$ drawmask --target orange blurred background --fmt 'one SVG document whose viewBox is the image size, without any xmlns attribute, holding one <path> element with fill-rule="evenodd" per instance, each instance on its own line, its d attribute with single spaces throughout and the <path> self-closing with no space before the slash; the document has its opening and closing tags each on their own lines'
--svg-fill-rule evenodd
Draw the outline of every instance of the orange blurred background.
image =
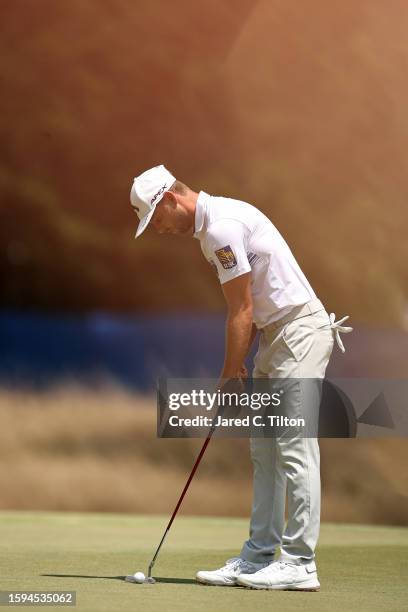
<svg viewBox="0 0 408 612">
<path fill-rule="evenodd" d="M 290 3 L 285 0 L 216 2 L 166 2 L 96 0 L 60 2 L 30 0 L 24 3 L 3 3 L 0 63 L 2 74 L 0 180 L 1 305 L 7 308 L 78 312 L 100 309 L 117 312 L 219 311 L 223 308 L 221 292 L 195 241 L 149 235 L 133 242 L 136 219 L 128 204 L 131 178 L 152 165 L 164 162 L 176 176 L 194 188 L 248 200 L 266 212 L 285 237 L 326 307 L 352 313 L 355 322 L 408 328 L 407 213 L 408 174 L 407 169 L 408 122 L 407 47 L 408 6 L 401 0 L 386 5 L 380 0 L 348 0 L 341 2 Z"/>
<path fill-rule="evenodd" d="M 0 301 L 3 341 L 9 330 L 3 314 L 39 313 L 49 318 L 102 312 L 117 316 L 217 315 L 225 310 L 220 288 L 196 241 L 146 233 L 136 243 L 133 239 L 137 220 L 128 203 L 132 177 L 162 162 L 181 180 L 196 190 L 248 200 L 266 213 L 284 236 L 317 294 L 331 313 L 349 314 L 356 333 L 345 338 L 348 353 L 334 355 L 335 370 L 349 375 L 406 376 L 408 347 L 408 250 L 407 246 L 408 146 L 408 5 L 405 1 L 360 0 L 292 2 L 285 0 L 134 1 L 130 0 L 4 1 L 1 8 L 0 73 L 2 92 L 0 102 Z M 0 389 L 0 476 L 2 508 L 151 511 L 168 512 L 191 467 L 198 445 L 192 441 L 155 441 L 153 401 L 117 387 L 95 392 L 68 385 L 42 393 L 23 388 Z M 322 445 L 323 519 L 406 524 L 408 496 L 405 440 L 324 441 Z M 241 440 L 222 447 L 218 440 L 210 450 L 185 509 L 191 513 L 248 514 L 250 506 L 250 465 Z M 135 471 L 140 475 L 137 488 L 129 486 Z"/>
</svg>

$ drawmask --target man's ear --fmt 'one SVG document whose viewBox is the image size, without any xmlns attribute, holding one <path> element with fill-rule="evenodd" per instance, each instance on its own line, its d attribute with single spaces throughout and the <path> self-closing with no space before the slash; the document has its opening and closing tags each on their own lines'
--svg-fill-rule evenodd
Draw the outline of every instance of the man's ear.
<svg viewBox="0 0 408 612">
<path fill-rule="evenodd" d="M 176 194 L 170 191 L 167 191 L 164 197 L 166 198 L 167 202 L 171 207 L 175 208 L 177 205 L 177 198 Z"/>
</svg>

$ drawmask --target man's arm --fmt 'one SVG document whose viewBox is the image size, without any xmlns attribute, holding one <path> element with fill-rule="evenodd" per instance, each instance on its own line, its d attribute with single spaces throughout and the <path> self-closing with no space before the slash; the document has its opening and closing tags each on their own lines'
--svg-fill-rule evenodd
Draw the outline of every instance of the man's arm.
<svg viewBox="0 0 408 612">
<path fill-rule="evenodd" d="M 251 273 L 246 273 L 223 284 L 222 288 L 228 309 L 228 313 L 226 323 L 226 337 L 225 356 L 221 379 L 239 378 L 241 369 L 251 344 L 251 337 L 253 333 L 253 320 L 251 286 Z"/>
<path fill-rule="evenodd" d="M 248 378 L 248 371 L 245 364 L 245 360 L 248 355 L 249 354 L 258 330 L 255 324 L 253 322 L 249 341 L 245 357 L 240 369 L 239 375 L 241 379 L 245 379 Z"/>
<path fill-rule="evenodd" d="M 252 323 L 252 327 L 249 341 L 245 358 L 247 357 L 250 351 L 254 340 L 258 331 L 258 329 L 255 324 L 256 323 Z"/>
</svg>

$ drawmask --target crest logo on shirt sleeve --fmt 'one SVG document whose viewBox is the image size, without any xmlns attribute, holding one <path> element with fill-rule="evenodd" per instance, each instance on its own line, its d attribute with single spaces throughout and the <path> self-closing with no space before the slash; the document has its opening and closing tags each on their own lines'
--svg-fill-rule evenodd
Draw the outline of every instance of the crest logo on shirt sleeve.
<svg viewBox="0 0 408 612">
<path fill-rule="evenodd" d="M 224 269 L 231 269 L 237 265 L 237 261 L 233 251 L 229 245 L 215 251 L 216 255 Z"/>
</svg>

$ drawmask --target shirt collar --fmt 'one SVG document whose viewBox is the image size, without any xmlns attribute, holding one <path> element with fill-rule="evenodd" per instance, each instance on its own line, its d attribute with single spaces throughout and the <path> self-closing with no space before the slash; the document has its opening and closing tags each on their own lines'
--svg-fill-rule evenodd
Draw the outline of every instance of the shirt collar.
<svg viewBox="0 0 408 612">
<path fill-rule="evenodd" d="M 196 202 L 195 217 L 195 233 L 192 235 L 199 240 L 202 236 L 204 230 L 205 231 L 207 223 L 206 224 L 207 214 L 207 207 L 210 196 L 206 193 L 204 191 L 200 191 Z"/>
</svg>

